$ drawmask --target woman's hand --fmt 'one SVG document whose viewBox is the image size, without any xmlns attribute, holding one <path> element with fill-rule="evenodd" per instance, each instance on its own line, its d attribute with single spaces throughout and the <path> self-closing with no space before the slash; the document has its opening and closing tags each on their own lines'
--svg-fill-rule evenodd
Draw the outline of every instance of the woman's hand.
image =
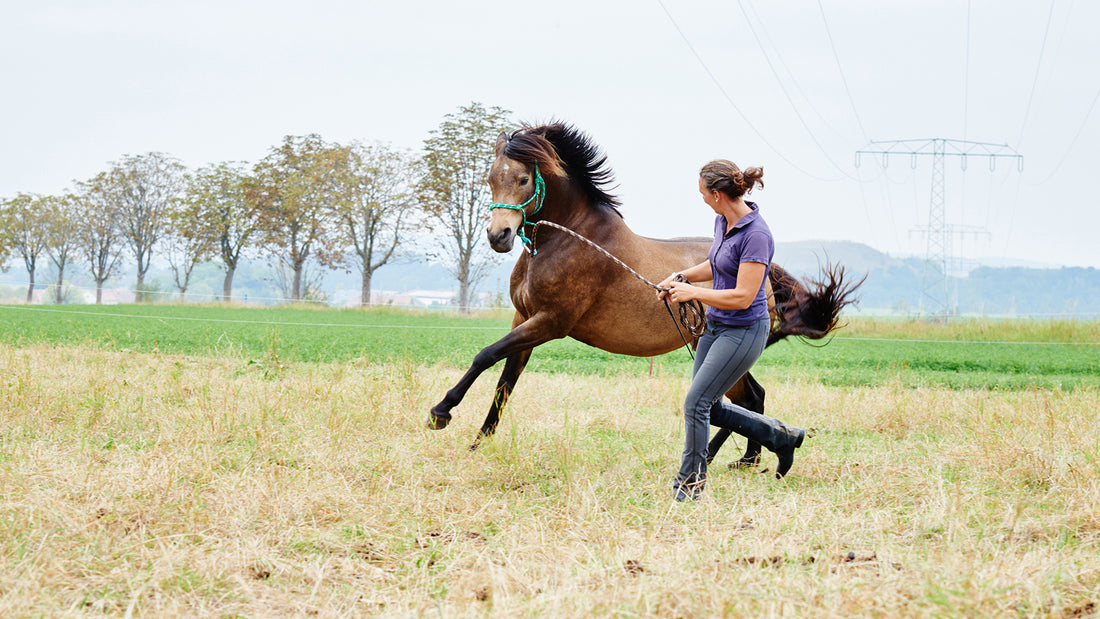
<svg viewBox="0 0 1100 619">
<path fill-rule="evenodd" d="M 666 290 L 659 290 L 657 294 L 659 300 L 663 301 L 667 299 L 679 303 L 685 302 L 697 298 L 697 292 L 699 288 L 686 282 L 682 273 L 677 272 L 670 275 L 657 285 Z"/>
<path fill-rule="evenodd" d="M 674 272 L 668 276 L 658 284 L 659 289 L 657 293 L 658 300 L 664 301 L 670 290 L 665 289 L 670 289 L 672 284 L 677 278 L 682 276 L 682 274 L 678 272 Z"/>
<path fill-rule="evenodd" d="M 698 298 L 698 292 L 703 289 L 685 282 L 677 281 L 672 281 L 668 286 L 670 289 L 667 294 L 668 298 L 672 301 L 678 303 L 684 303 Z"/>
<path fill-rule="evenodd" d="M 662 282 L 656 286 L 658 287 L 657 294 L 657 300 L 663 301 L 665 296 L 669 295 L 669 291 L 664 289 L 671 287 L 673 278 L 674 279 L 681 274 L 678 273 L 673 273 L 673 274 L 660 280 Z"/>
<path fill-rule="evenodd" d="M 699 298 L 699 293 L 710 289 L 691 285 L 686 282 L 693 281 L 699 283 L 712 282 L 712 272 L 709 259 L 682 271 L 672 273 L 657 285 L 662 289 L 657 292 L 658 299 L 664 301 L 667 297 L 676 302 L 683 302 Z M 680 292 L 676 295 L 670 296 L 676 290 Z"/>
</svg>

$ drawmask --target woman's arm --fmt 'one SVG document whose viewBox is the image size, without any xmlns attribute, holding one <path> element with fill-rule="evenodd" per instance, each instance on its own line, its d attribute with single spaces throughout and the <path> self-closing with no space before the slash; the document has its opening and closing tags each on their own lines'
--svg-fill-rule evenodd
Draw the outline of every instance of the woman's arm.
<svg viewBox="0 0 1100 619">
<path fill-rule="evenodd" d="M 708 282 L 713 279 L 712 267 L 708 259 L 698 264 L 679 272 L 689 281 L 697 283 Z"/>
<path fill-rule="evenodd" d="M 722 289 L 716 290 L 703 288 L 680 282 L 670 282 L 667 286 L 671 288 L 669 295 L 673 302 L 682 302 L 697 300 L 715 309 L 730 309 L 734 310 L 748 308 L 756 297 L 761 287 L 768 265 L 756 262 L 741 262 L 738 267 L 737 284 L 734 289 Z"/>
<path fill-rule="evenodd" d="M 709 259 L 681 271 L 672 273 L 658 284 L 661 288 L 669 288 L 674 279 L 678 275 L 682 275 L 690 282 L 702 283 L 711 281 L 713 277 L 711 266 Z M 663 300 L 667 292 L 663 291 L 658 291 L 658 298 Z"/>
</svg>

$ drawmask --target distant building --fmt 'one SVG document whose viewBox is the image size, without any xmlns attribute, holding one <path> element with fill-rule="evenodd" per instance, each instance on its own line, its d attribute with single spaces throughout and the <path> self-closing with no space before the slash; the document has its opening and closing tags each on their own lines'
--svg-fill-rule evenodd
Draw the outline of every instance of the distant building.
<svg viewBox="0 0 1100 619">
<path fill-rule="evenodd" d="M 134 303 L 136 299 L 135 293 L 127 288 L 104 288 L 102 291 L 101 304 L 106 305 L 113 305 Z M 84 304 L 96 304 L 96 290 L 93 288 L 83 288 L 81 291 Z"/>
<path fill-rule="evenodd" d="M 426 309 L 453 309 L 457 307 L 456 293 L 452 291 L 418 290 L 405 291 L 371 290 L 371 306 L 387 306 Z M 471 301 L 471 307 L 511 307 L 507 297 L 500 294 L 482 292 L 476 294 Z M 359 291 L 347 291 L 341 290 L 333 294 L 330 300 L 332 307 L 360 307 Z"/>
<path fill-rule="evenodd" d="M 454 305 L 455 301 L 455 293 L 450 291 L 420 290 L 413 290 L 400 293 L 393 297 L 393 305 L 429 308 L 441 308 Z"/>
</svg>

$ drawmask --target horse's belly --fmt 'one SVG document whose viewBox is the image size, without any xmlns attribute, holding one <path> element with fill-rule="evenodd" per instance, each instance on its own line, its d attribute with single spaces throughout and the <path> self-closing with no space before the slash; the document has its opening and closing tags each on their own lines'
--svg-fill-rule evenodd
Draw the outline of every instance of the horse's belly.
<svg viewBox="0 0 1100 619">
<path fill-rule="evenodd" d="M 646 357 L 664 354 L 684 345 L 675 328 L 672 317 L 665 313 L 662 320 L 661 315 L 627 317 L 623 316 L 587 316 L 568 334 L 572 338 L 594 347 L 616 354 Z"/>
</svg>

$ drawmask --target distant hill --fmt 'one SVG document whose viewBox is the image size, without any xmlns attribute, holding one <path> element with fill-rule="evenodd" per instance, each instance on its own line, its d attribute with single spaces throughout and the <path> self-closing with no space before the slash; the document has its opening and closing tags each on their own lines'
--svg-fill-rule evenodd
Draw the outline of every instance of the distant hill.
<svg viewBox="0 0 1100 619">
<path fill-rule="evenodd" d="M 1100 318 L 1100 271 L 1093 268 L 1057 267 L 1032 263 L 1031 266 L 977 266 L 965 277 L 948 277 L 948 287 L 953 293 L 958 313 L 984 315 L 1016 315 Z M 864 244 L 845 241 L 808 241 L 777 244 L 775 262 L 798 276 L 815 276 L 827 262 L 843 265 L 850 277 L 868 277 L 860 289 L 860 310 L 871 312 L 914 313 L 921 307 L 921 292 L 923 287 L 924 259 L 915 257 L 893 257 Z M 1011 264 L 1011 261 L 999 260 L 999 264 Z"/>
<path fill-rule="evenodd" d="M 775 262 L 791 272 L 802 274 L 816 273 L 828 262 L 844 265 L 848 271 L 863 273 L 874 268 L 889 267 L 901 267 L 907 265 L 906 260 L 892 257 L 864 244 L 847 241 L 802 241 L 776 244 Z"/>
<path fill-rule="evenodd" d="M 860 288 L 858 308 L 868 311 L 898 311 L 902 313 L 919 308 L 923 268 L 923 261 L 916 258 L 895 258 L 864 244 L 845 241 L 806 241 L 789 243 L 777 243 L 775 262 L 791 273 L 801 277 L 818 277 L 828 264 L 843 266 L 850 282 L 866 276 L 866 280 Z"/>
</svg>

